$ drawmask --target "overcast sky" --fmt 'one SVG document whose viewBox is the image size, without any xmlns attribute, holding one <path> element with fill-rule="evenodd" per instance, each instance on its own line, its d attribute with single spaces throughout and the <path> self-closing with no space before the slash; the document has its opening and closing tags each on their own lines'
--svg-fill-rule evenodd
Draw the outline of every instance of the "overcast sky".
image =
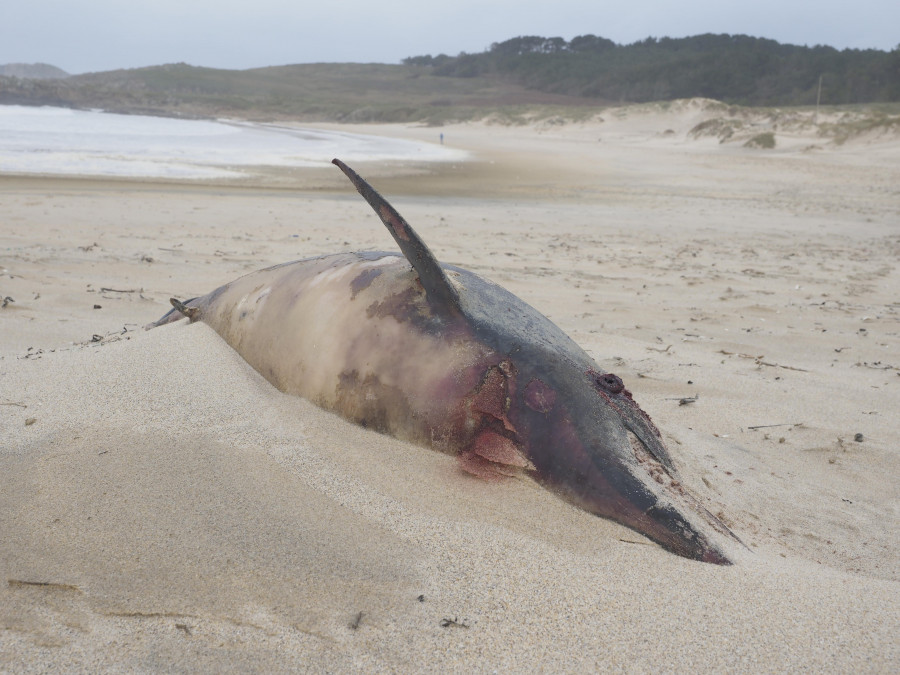
<svg viewBox="0 0 900 675">
<path fill-rule="evenodd" d="M 547 0 L 443 0 L 434 4 L 424 0 L 101 0 L 3 0 L 0 9 L 0 64 L 45 62 L 76 73 L 184 62 L 194 65 L 236 69 L 311 62 L 367 62 L 394 63 L 413 55 L 485 51 L 492 43 L 523 35 L 570 38 L 590 33 L 624 44 L 650 37 L 681 37 L 705 33 L 747 34 L 793 44 L 891 50 L 900 43 L 900 2 L 894 0 L 751 0 L 738 3 L 727 0 Z"/>
</svg>

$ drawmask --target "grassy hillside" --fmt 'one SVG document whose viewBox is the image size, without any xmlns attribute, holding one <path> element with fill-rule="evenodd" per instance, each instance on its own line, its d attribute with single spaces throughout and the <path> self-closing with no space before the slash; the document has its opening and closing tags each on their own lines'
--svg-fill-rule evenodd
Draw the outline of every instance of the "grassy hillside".
<svg viewBox="0 0 900 675">
<path fill-rule="evenodd" d="M 70 76 L 69 74 L 60 68 L 48 64 L 40 63 L 25 64 L 23 63 L 9 63 L 0 65 L 0 76 L 4 76 L 17 78 L 40 79 L 62 79 Z"/>
<path fill-rule="evenodd" d="M 233 71 L 174 64 L 154 67 L 73 76 L 63 80 L 41 81 L 0 78 L 0 104 L 54 105 L 77 107 L 97 107 L 118 112 L 160 114 L 190 117 L 235 116 L 251 119 L 275 119 L 328 120 L 362 122 L 415 120 L 433 123 L 484 116 L 487 110 L 499 111 L 534 105 L 597 105 L 595 100 L 537 91 L 490 76 L 471 78 L 448 78 L 430 74 L 431 68 L 407 65 L 361 64 L 306 64 Z"/>
<path fill-rule="evenodd" d="M 804 47 L 740 35 L 701 35 L 682 39 L 652 38 L 624 46 L 590 34 L 568 40 L 535 36 L 520 37 L 495 44 L 484 53 L 409 57 L 403 65 L 369 64 L 303 64 L 244 70 L 223 70 L 179 64 L 97 73 L 46 80 L 0 76 L 0 104 L 53 105 L 189 117 L 233 116 L 256 120 L 296 119 L 309 121 L 390 122 L 420 121 L 433 124 L 491 116 L 512 120 L 521 119 L 522 107 L 560 106 L 565 117 L 573 118 L 607 104 L 706 98 L 746 106 L 838 105 L 900 102 L 900 51 L 838 50 L 826 46 Z"/>
</svg>

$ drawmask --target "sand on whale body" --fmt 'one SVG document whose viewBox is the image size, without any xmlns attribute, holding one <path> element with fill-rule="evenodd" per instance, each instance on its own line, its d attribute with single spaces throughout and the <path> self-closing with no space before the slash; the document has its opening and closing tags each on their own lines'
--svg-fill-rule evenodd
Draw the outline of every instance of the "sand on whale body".
<svg viewBox="0 0 900 675">
<path fill-rule="evenodd" d="M 270 386 L 206 326 L 182 322 L 145 333 L 138 328 L 166 312 L 168 298 L 200 295 L 249 271 L 288 260 L 348 250 L 393 250 L 393 241 L 354 190 L 324 169 L 269 173 L 237 183 L 202 184 L 0 176 L 0 298 L 12 298 L 0 311 L 0 664 L 6 671 L 419 669 L 425 664 L 496 670 L 780 670 L 889 672 L 898 663 L 898 402 L 900 143 L 889 137 L 831 145 L 799 130 L 768 152 L 689 137 L 697 108 L 606 114 L 606 122 L 508 128 L 477 124 L 444 126 L 445 142 L 470 151 L 475 160 L 454 165 L 357 166 L 418 231 L 438 258 L 493 279 L 549 316 L 607 370 L 619 374 L 662 432 L 687 487 L 749 546 L 735 566 L 724 568 L 677 558 L 624 527 L 577 510 L 525 479 L 489 484 L 462 474 L 453 458 L 362 429 Z M 355 130 L 433 142 L 434 129 L 388 125 Z"/>
</svg>

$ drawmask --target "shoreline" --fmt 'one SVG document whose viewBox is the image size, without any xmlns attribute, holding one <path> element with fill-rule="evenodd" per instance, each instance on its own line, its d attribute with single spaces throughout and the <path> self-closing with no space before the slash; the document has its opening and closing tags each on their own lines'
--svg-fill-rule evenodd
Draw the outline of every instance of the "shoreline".
<svg viewBox="0 0 900 675">
<path fill-rule="evenodd" d="M 434 127 L 418 123 L 279 122 L 280 127 L 341 134 L 354 134 L 445 146 L 469 153 L 466 160 L 419 161 L 412 157 L 388 161 L 349 161 L 392 194 L 470 197 L 499 197 L 604 202 L 614 195 L 631 192 L 639 198 L 647 195 L 634 189 L 644 182 L 652 195 L 666 177 L 652 167 L 660 152 L 684 178 L 697 174 L 697 190 L 721 192 L 731 173 L 735 182 L 759 182 L 763 166 L 791 180 L 793 171 L 814 172 L 808 179 L 819 182 L 824 171 L 883 167 L 889 171 L 900 146 L 900 136 L 876 105 L 842 111 L 828 110 L 815 122 L 812 110 L 735 108 L 708 99 L 688 99 L 669 102 L 605 107 L 583 120 L 535 117 L 520 124 L 503 123 L 489 118 Z M 146 185 L 222 189 L 265 189 L 341 193 L 345 184 L 329 164 L 299 167 L 241 165 L 244 177 L 195 179 L 104 175 L 0 173 L 0 181 L 48 180 L 93 181 L 136 186 Z M 762 150 L 746 144 L 761 132 L 772 132 L 776 147 Z M 710 172 L 710 157 L 721 169 Z M 777 189 L 777 183 L 771 180 L 766 188 Z"/>
</svg>

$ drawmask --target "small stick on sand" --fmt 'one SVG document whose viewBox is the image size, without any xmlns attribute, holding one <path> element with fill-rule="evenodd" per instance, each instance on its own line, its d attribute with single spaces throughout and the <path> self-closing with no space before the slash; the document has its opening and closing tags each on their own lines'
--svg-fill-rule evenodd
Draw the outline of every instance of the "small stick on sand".
<svg viewBox="0 0 900 675">
<path fill-rule="evenodd" d="M 696 395 L 692 397 L 673 397 L 667 398 L 664 400 L 675 400 L 679 401 L 679 405 L 685 405 L 690 404 L 695 402 L 699 399 L 699 395 Z"/>
</svg>

